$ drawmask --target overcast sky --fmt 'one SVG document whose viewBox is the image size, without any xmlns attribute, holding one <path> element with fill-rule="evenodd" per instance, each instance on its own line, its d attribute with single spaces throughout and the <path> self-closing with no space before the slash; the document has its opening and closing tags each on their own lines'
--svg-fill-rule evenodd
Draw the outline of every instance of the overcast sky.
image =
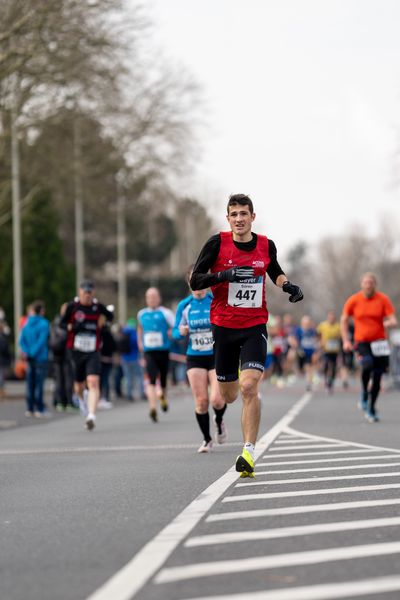
<svg viewBox="0 0 400 600">
<path fill-rule="evenodd" d="M 199 200 L 221 199 L 216 211 L 223 218 L 228 194 L 241 192 L 248 193 L 253 199 L 257 216 L 254 230 L 266 234 L 275 241 L 282 255 L 300 239 L 313 243 L 327 234 L 340 234 L 359 226 L 374 235 L 383 216 L 389 216 L 392 223 L 400 224 L 400 191 L 394 187 L 394 164 L 400 138 L 400 0 L 143 0 L 144 4 L 156 27 L 157 41 L 170 59 L 185 66 L 203 86 L 207 109 L 205 116 L 210 127 L 202 132 L 202 160 L 188 185 L 195 191 Z"/>
</svg>

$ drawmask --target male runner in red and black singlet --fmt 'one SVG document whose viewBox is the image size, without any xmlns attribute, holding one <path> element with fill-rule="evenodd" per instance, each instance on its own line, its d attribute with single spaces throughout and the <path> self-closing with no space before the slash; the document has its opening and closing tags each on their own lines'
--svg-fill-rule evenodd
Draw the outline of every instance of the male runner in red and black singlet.
<svg viewBox="0 0 400 600">
<path fill-rule="evenodd" d="M 66 328 L 68 333 L 67 342 L 67 348 L 70 354 L 74 372 L 74 381 L 75 393 L 79 396 L 80 405 L 84 406 L 83 394 L 86 384 L 88 388 L 88 409 L 86 417 L 86 429 L 91 430 L 95 427 L 96 410 L 100 395 L 100 370 L 101 366 L 100 355 L 100 330 L 104 319 L 111 320 L 114 314 L 93 297 L 94 285 L 91 280 L 83 280 L 78 291 L 78 297 L 68 304 L 60 325 Z"/>
<path fill-rule="evenodd" d="M 211 287 L 214 296 L 210 318 L 213 328 L 216 371 L 223 399 L 228 403 L 234 402 L 240 389 L 243 398 L 242 427 L 244 442 L 243 453 L 236 459 L 236 470 L 240 472 L 242 477 L 254 477 L 254 451 L 260 420 L 260 403 L 258 395 L 258 386 L 263 374 L 267 348 L 267 329 L 268 313 L 266 303 L 265 279 L 267 273 L 274 284 L 290 295 L 289 302 L 297 302 L 303 299 L 302 289 L 288 281 L 277 260 L 277 252 L 275 244 L 265 236 L 252 233 L 252 225 L 255 215 L 251 199 L 242 193 L 229 197 L 227 209 L 227 218 L 231 231 L 220 233 L 211 237 L 204 246 L 196 262 L 190 282 L 191 289 L 195 290 Z"/>
</svg>

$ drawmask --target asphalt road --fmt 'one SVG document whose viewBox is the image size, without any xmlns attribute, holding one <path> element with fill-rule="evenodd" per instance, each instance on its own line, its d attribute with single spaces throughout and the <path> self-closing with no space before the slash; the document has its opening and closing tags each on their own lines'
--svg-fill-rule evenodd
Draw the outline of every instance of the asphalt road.
<svg viewBox="0 0 400 600">
<path fill-rule="evenodd" d="M 95 432 L 87 432 L 79 415 L 60 415 L 46 422 L 24 419 L 22 403 L 0 405 L 0 420 L 17 422 L 0 430 L 0 600 L 121 600 L 131 598 L 150 600 L 228 599 L 303 600 L 335 598 L 395 599 L 400 599 L 400 402 L 398 390 L 383 393 L 380 402 L 381 423 L 368 424 L 356 408 L 357 388 L 327 396 L 321 389 L 306 396 L 301 382 L 281 391 L 264 383 L 262 419 L 256 481 L 238 479 L 231 468 L 241 446 L 239 401 L 227 410 L 228 444 L 216 447 L 210 455 L 197 455 L 200 439 L 193 413 L 193 404 L 188 390 L 173 390 L 170 411 L 156 425 L 149 421 L 146 402 L 130 404 L 120 401 L 113 410 L 100 412 Z"/>
</svg>

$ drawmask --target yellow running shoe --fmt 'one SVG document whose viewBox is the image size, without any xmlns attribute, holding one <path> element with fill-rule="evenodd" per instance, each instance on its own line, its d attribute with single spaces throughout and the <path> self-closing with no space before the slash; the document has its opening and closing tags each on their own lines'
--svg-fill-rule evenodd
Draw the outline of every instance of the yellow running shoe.
<svg viewBox="0 0 400 600">
<path fill-rule="evenodd" d="M 163 412 L 167 412 L 169 407 L 168 404 L 167 400 L 164 395 L 162 395 L 159 397 L 160 403 L 160 405 Z"/>
<path fill-rule="evenodd" d="M 151 420 L 156 423 L 158 420 L 157 411 L 155 409 L 151 409 L 149 415 Z"/>
<path fill-rule="evenodd" d="M 254 477 L 254 461 L 250 453 L 245 449 L 243 449 L 242 454 L 237 457 L 236 462 L 236 466 L 235 464 L 236 471 L 241 473 L 240 477 Z"/>
</svg>

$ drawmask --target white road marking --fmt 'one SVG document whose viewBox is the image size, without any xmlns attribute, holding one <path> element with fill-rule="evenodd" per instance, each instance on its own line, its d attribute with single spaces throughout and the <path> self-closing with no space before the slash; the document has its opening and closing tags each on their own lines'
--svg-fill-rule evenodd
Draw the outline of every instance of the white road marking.
<svg viewBox="0 0 400 600">
<path fill-rule="evenodd" d="M 261 467 L 267 466 L 269 467 L 279 465 L 298 465 L 318 463 L 342 462 L 347 461 L 357 461 L 389 459 L 393 458 L 398 459 L 399 457 L 398 453 L 393 455 L 387 454 L 388 455 L 372 456 L 367 456 L 345 457 L 325 459 L 302 460 L 300 461 L 284 461 L 257 463 L 258 467 L 263 466 Z M 267 459 L 269 457 L 264 457 Z"/>
<path fill-rule="evenodd" d="M 9 420 L 0 420 L 0 429 L 4 429 L 14 427 L 17 425 L 17 421 Z"/>
<path fill-rule="evenodd" d="M 99 446 L 67 447 L 60 448 L 60 447 L 17 449 L 0 450 L 0 456 L 17 455 L 59 454 L 102 452 L 112 452 L 149 450 L 169 450 L 198 448 L 198 444 L 167 444 L 163 445 L 137 445 L 115 446 Z M 242 448 L 243 442 L 241 441 L 224 443 L 224 446 L 235 447 Z"/>
<path fill-rule="evenodd" d="M 187 547 L 192 547 L 234 543 L 238 542 L 275 539 L 290 537 L 305 536 L 327 533 L 385 527 L 400 526 L 400 517 L 389 517 L 387 518 L 367 519 L 355 521 L 334 522 L 301 526 L 287 527 L 250 531 L 238 531 L 226 533 L 214 534 L 210 534 L 189 538 L 184 545 Z"/>
<path fill-rule="evenodd" d="M 354 470 L 376 468 L 376 467 L 383 468 L 390 468 L 396 466 L 400 466 L 400 462 L 395 463 L 389 463 L 386 465 L 377 463 L 365 465 L 355 465 L 335 466 L 325 467 L 297 469 L 276 470 L 272 470 L 262 471 L 257 470 L 257 477 L 263 475 L 269 475 L 298 473 L 321 472 L 327 471 Z"/>
<path fill-rule="evenodd" d="M 131 600 L 149 579 L 162 565 L 177 546 L 190 532 L 211 507 L 232 484 L 238 478 L 233 466 L 226 473 L 204 491 L 191 503 L 169 524 L 157 535 L 151 540 L 119 571 L 103 585 L 86 599 L 88 600 Z M 263 453 L 300 412 L 313 396 L 307 392 L 258 442 L 255 449 L 255 460 Z"/>
<path fill-rule="evenodd" d="M 288 426 L 286 429 L 286 431 L 295 435 L 302 435 L 304 440 L 316 440 L 329 442 L 336 443 L 342 443 L 349 444 L 349 442 L 345 440 L 337 439 L 324 436 L 318 436 L 297 431 Z M 368 448 L 376 450 L 385 451 L 392 453 L 396 453 L 400 454 L 400 448 L 398 451 L 397 449 L 380 446 L 375 446 L 367 444 L 355 442 L 351 442 L 351 445 L 362 448 Z"/>
<path fill-rule="evenodd" d="M 209 515 L 204 522 L 216 522 L 220 521 L 256 518 L 275 516 L 283 516 L 297 514 L 302 514 L 318 512 L 327 512 L 345 510 L 352 510 L 362 508 L 370 508 L 386 506 L 393 506 L 400 505 L 400 498 L 393 499 L 371 500 L 333 503 L 329 503 L 313 505 L 286 507 L 270 509 L 260 509 L 249 511 L 233 511 Z"/>
<path fill-rule="evenodd" d="M 400 590 L 400 578 L 398 575 L 371 579 L 333 583 L 285 588 L 267 591 L 256 591 L 251 593 L 251 600 L 333 600 L 373 594 L 379 594 L 379 597 L 386 592 L 391 592 Z M 249 593 L 239 593 L 241 594 L 218 595 L 197 597 L 189 600 L 249 600 Z"/>
<path fill-rule="evenodd" d="M 283 444 L 281 445 L 287 444 L 291 444 L 295 445 L 306 442 L 313 442 L 317 443 L 321 440 L 315 439 L 316 440 L 304 438 L 294 438 L 291 436 L 287 437 L 283 437 L 282 435 L 274 442 L 274 446 L 276 445 Z"/>
<path fill-rule="evenodd" d="M 279 498 L 285 498 L 318 495 L 325 495 L 347 493 L 373 491 L 395 489 L 400 489 L 400 484 L 383 484 L 381 485 L 355 486 L 338 488 L 333 488 L 313 490 L 306 490 L 270 493 L 251 494 L 232 496 L 226 497 L 222 499 L 222 502 L 236 502 L 253 500 L 257 501 L 266 499 Z"/>
<path fill-rule="evenodd" d="M 352 446 L 348 442 L 347 444 L 343 443 L 335 444 L 331 443 L 327 444 L 321 444 L 317 443 L 315 444 L 300 445 L 294 448 L 291 446 L 283 446 L 270 448 L 268 452 L 274 452 L 286 450 L 292 450 L 290 451 L 297 450 L 310 449 L 333 448 L 341 448 L 344 446 Z"/>
<path fill-rule="evenodd" d="M 379 451 L 368 448 L 356 448 L 358 449 L 340 450 L 325 451 L 311 452 L 301 452 L 289 453 L 277 454 L 272 457 L 268 456 L 268 459 L 273 458 L 300 457 L 306 456 L 307 457 L 323 455 L 330 455 L 347 454 L 370 453 Z M 267 459 L 266 455 L 262 459 Z M 373 456 L 370 458 L 374 458 Z"/>
<path fill-rule="evenodd" d="M 254 571 L 275 568 L 304 565 L 316 564 L 367 557 L 388 555 L 400 553 L 400 542 L 360 545 L 292 553 L 246 558 L 189 564 L 182 566 L 166 568 L 161 570 L 155 579 L 155 583 L 160 584 L 202 577 L 209 577 L 219 575 Z"/>
<path fill-rule="evenodd" d="M 242 487 L 252 485 L 260 486 L 263 485 L 280 485 L 296 483 L 316 483 L 328 481 L 354 480 L 356 479 L 373 478 L 390 477 L 399 476 L 400 472 L 379 473 L 366 473 L 354 475 L 355 474 L 348 475 L 325 477 L 300 478 L 294 479 L 275 480 L 259 481 L 238 483 L 235 487 Z M 257 477 L 259 474 L 257 471 Z"/>
</svg>

